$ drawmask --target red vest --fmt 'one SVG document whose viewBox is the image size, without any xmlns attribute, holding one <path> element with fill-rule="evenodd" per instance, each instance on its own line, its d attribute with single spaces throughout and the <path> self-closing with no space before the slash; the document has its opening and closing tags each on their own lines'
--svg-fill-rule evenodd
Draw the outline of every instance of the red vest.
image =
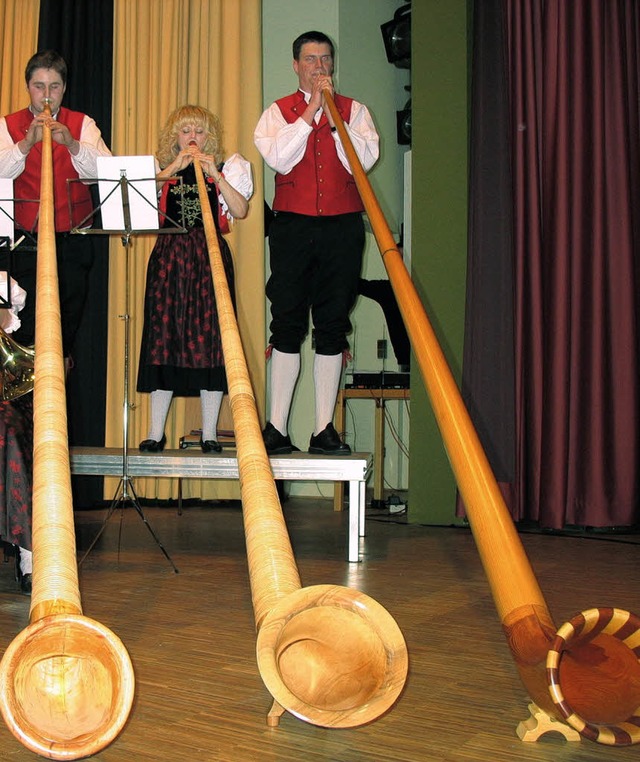
<svg viewBox="0 0 640 762">
<path fill-rule="evenodd" d="M 73 214 L 73 222 L 70 218 L 67 179 L 78 179 L 78 174 L 73 165 L 67 147 L 52 141 L 54 191 L 55 231 L 68 231 L 90 214 L 93 208 L 89 188 L 82 183 L 74 182 L 69 184 Z M 36 143 L 27 156 L 24 171 L 14 180 L 15 212 L 16 227 L 30 231 L 35 230 L 39 207 L 39 203 L 19 203 L 19 199 L 40 200 L 40 190 L 42 154 L 42 143 Z M 22 140 L 34 116 L 28 108 L 6 116 L 6 121 L 10 137 L 17 143 Z M 57 120 L 68 127 L 73 137 L 79 141 L 84 117 L 82 113 L 62 108 L 58 111 Z M 84 224 L 91 225 L 90 219 Z"/>
<path fill-rule="evenodd" d="M 323 112 L 319 123 L 312 122 L 313 131 L 309 138 L 303 159 L 286 175 L 276 173 L 275 180 L 276 186 L 273 209 L 277 211 L 285 211 L 312 216 L 327 216 L 363 211 L 364 208 L 353 177 L 340 162 L 328 120 Z M 302 91 L 297 92 L 276 102 L 287 123 L 294 123 L 307 107 Z M 349 122 L 352 100 L 336 94 L 333 99 L 344 122 Z"/>
</svg>

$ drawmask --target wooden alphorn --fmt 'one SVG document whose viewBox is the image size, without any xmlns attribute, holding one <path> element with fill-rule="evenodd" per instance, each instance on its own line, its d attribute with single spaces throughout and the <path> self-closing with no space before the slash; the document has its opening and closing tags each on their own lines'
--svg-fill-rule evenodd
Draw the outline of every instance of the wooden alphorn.
<svg viewBox="0 0 640 762">
<path fill-rule="evenodd" d="M 384 608 L 370 597 L 354 589 L 333 585 L 320 585 L 302 588 L 269 462 L 263 443 L 256 404 L 221 256 L 203 173 L 198 161 L 194 162 L 211 265 L 236 442 L 243 515 L 253 606 L 257 629 L 257 660 L 262 679 L 275 701 L 267 722 L 276 726 L 284 709 L 310 723 L 327 727 L 352 727 L 372 721 L 391 708 L 405 684 L 408 667 L 406 644 L 397 623 Z"/>
<path fill-rule="evenodd" d="M 524 684 L 536 704 L 551 716 L 564 721 L 590 740 L 610 745 L 626 745 L 640 742 L 640 618 L 620 609 L 590 609 L 573 618 L 557 631 L 471 419 L 435 334 L 334 101 L 330 89 L 323 92 L 325 104 L 337 129 L 384 262 L 444 443 L 466 510 L 467 515 L 508 643 Z"/>
<path fill-rule="evenodd" d="M 129 655 L 119 638 L 103 625 L 82 615 L 78 580 L 67 431 L 64 360 L 62 346 L 54 218 L 52 140 L 50 128 L 43 126 L 40 210 L 37 256 L 34 423 L 33 506 L 32 510 L 33 580 L 29 625 L 11 642 L 0 661 L 0 710 L 9 729 L 27 748 L 48 759 L 73 760 L 93 755 L 108 745 L 119 733 L 128 718 L 134 695 L 134 675 Z"/>
</svg>

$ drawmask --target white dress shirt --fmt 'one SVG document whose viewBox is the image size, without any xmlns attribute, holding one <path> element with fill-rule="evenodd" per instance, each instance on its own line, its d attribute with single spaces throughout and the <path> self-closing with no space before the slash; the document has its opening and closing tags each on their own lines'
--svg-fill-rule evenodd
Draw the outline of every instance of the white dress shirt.
<svg viewBox="0 0 640 762">
<path fill-rule="evenodd" d="M 279 174 L 286 175 L 301 161 L 305 153 L 308 139 L 314 129 L 300 117 L 291 124 L 286 121 L 278 105 L 274 102 L 262 115 L 254 132 L 254 142 L 267 164 Z M 349 123 L 344 123 L 365 173 L 374 165 L 379 156 L 379 138 L 367 107 L 354 100 L 352 104 Z M 352 174 L 349 163 L 337 131 L 333 133 L 339 160 L 348 172 Z M 320 108 L 313 119 L 318 123 L 323 113 Z M 310 94 L 301 90 L 307 103 L 310 101 Z"/>
<path fill-rule="evenodd" d="M 107 147 L 95 122 L 91 117 L 84 114 L 79 141 L 80 150 L 76 156 L 70 154 L 72 163 L 80 179 L 92 179 L 97 177 L 96 156 L 111 156 L 111 153 Z M 24 171 L 26 159 L 28 154 L 24 154 L 10 136 L 5 117 L 0 117 L 0 177 L 14 179 Z"/>
</svg>

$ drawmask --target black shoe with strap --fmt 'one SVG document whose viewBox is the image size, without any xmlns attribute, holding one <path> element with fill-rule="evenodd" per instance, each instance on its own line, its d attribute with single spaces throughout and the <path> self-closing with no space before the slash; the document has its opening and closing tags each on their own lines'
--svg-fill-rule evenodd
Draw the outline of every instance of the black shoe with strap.
<svg viewBox="0 0 640 762">
<path fill-rule="evenodd" d="M 166 442 L 166 435 L 163 434 L 162 439 L 159 441 L 152 439 L 147 439 L 140 442 L 139 447 L 139 451 L 144 452 L 163 452 Z"/>
<path fill-rule="evenodd" d="M 288 435 L 284 435 L 277 430 L 269 421 L 266 425 L 262 433 L 264 445 L 268 455 L 285 454 L 290 454 L 294 448 Z"/>
<path fill-rule="evenodd" d="M 220 453 L 222 450 L 222 446 L 218 441 L 214 440 L 201 440 L 200 443 L 201 449 L 204 454 L 213 452 Z"/>
<path fill-rule="evenodd" d="M 311 454 L 342 456 L 351 454 L 351 448 L 346 444 L 342 442 L 331 421 L 317 436 L 312 435 L 310 441 L 308 452 Z"/>
</svg>

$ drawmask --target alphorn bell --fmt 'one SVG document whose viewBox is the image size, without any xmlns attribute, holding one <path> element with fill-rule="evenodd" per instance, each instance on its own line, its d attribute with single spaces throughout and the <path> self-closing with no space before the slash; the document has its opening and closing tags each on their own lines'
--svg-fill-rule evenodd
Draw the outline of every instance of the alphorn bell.
<svg viewBox="0 0 640 762">
<path fill-rule="evenodd" d="M 51 130 L 43 125 L 40 212 L 37 257 L 32 535 L 34 568 L 29 624 L 11 643 L 0 661 L 0 710 L 9 729 L 27 748 L 48 759 L 75 760 L 97 753 L 116 737 L 128 718 L 134 695 L 134 676 L 130 658 L 120 639 L 103 625 L 82 615 L 78 581 L 67 431 L 65 388 L 54 222 L 52 143 Z M 44 113 L 51 114 L 47 104 Z"/>
<path fill-rule="evenodd" d="M 330 91 L 324 89 L 324 100 L 334 122 L 346 153 L 397 300 L 466 510 L 469 522 L 508 643 L 524 684 L 536 704 L 549 715 L 566 722 L 587 738 L 607 745 L 626 745 L 640 742 L 640 618 L 620 609 L 591 609 L 575 616 L 557 631 L 486 456 L 441 348 L 366 175 L 361 165 Z"/>
<path fill-rule="evenodd" d="M 257 629 L 257 660 L 262 679 L 275 701 L 268 718 L 269 725 L 276 725 L 284 709 L 310 723 L 327 727 L 352 727 L 372 721 L 389 709 L 398 697 L 405 683 L 408 666 L 406 644 L 397 623 L 384 608 L 370 597 L 354 589 L 333 585 L 320 585 L 302 588 L 267 455 L 263 443 L 256 405 L 221 256 L 203 173 L 198 161 L 194 160 L 204 226 L 211 264 L 236 442 L 243 515 L 253 605 Z"/>
</svg>

